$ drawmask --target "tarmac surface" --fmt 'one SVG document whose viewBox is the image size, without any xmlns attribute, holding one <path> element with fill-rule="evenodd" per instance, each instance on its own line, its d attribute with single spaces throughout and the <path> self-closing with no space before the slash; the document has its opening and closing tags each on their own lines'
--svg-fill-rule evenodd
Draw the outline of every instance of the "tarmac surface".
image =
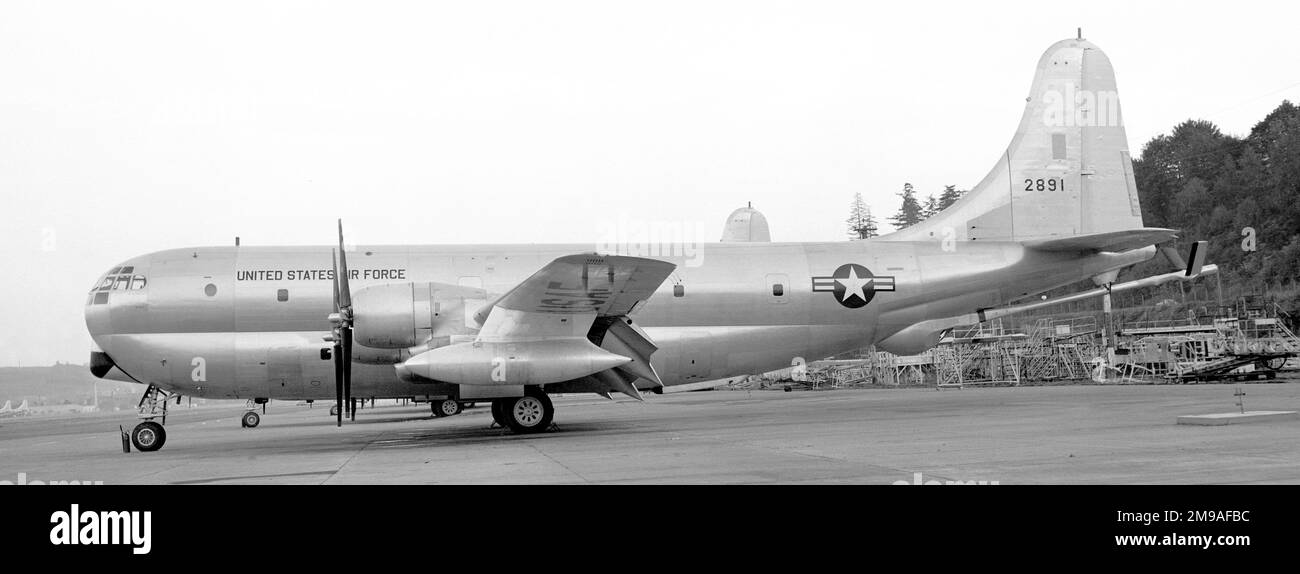
<svg viewBox="0 0 1300 574">
<path fill-rule="evenodd" d="M 240 429 L 241 405 L 172 410 L 167 421 L 168 441 L 161 451 L 122 453 L 118 424 L 130 429 L 136 422 L 133 412 L 102 413 L 71 418 L 0 419 L 0 481 L 101 481 L 105 484 L 216 484 L 453 483 L 457 484 L 620 483 L 817 483 L 890 484 L 900 481 L 995 481 L 1000 484 L 1236 484 L 1275 483 L 1300 484 L 1300 420 L 1210 427 L 1176 425 L 1177 416 L 1237 411 L 1234 389 L 1244 388 L 1246 410 L 1300 410 L 1300 382 L 1233 385 L 1054 386 L 1009 388 L 836 390 L 832 391 L 713 391 L 648 396 L 643 404 L 624 397 L 614 402 L 588 395 L 556 396 L 556 428 L 543 434 L 517 435 L 492 426 L 486 403 L 450 418 L 433 418 L 427 405 L 386 406 L 358 411 L 357 420 L 338 429 L 326 406 L 273 402 L 258 429 Z"/>
</svg>

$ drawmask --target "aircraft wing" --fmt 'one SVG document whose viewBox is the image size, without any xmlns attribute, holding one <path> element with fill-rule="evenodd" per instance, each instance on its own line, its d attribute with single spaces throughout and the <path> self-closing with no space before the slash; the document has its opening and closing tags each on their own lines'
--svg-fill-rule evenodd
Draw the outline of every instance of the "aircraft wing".
<svg viewBox="0 0 1300 574">
<path fill-rule="evenodd" d="M 637 257 L 578 254 L 557 258 L 474 315 L 482 327 L 474 342 L 438 347 L 416 355 L 397 367 L 399 376 L 417 375 L 434 380 L 469 385 L 543 385 L 571 381 L 584 385 L 582 389 L 607 395 L 611 389 L 641 399 L 634 383 L 643 377 L 656 386 L 663 386 L 649 360 L 657 347 L 627 320 L 613 320 L 630 314 L 639 303 L 651 297 L 676 266 L 670 263 Z M 592 327 L 603 316 L 600 346 L 587 337 Z"/>
<path fill-rule="evenodd" d="M 1139 229 L 1071 236 L 1054 239 L 1039 240 L 1025 242 L 1026 247 L 1041 251 L 1064 252 L 1121 252 L 1145 247 L 1165 242 L 1176 238 L 1176 230 L 1157 228 Z"/>
<path fill-rule="evenodd" d="M 493 309 L 498 308 L 529 313 L 554 314 L 580 314 L 593 313 L 597 316 L 620 316 L 629 314 L 638 302 L 648 299 L 675 269 L 676 265 L 658 260 L 637 257 L 593 254 L 576 254 L 557 258 L 490 304 L 479 310 L 474 317 L 480 324 L 484 323 Z"/>
</svg>

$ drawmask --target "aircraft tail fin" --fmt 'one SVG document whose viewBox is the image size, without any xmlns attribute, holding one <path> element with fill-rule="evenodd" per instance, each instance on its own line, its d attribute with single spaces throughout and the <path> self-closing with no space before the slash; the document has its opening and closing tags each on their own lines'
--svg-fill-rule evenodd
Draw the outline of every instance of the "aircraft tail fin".
<svg viewBox="0 0 1300 574">
<path fill-rule="evenodd" d="M 920 223 L 880 238 L 886 241 L 944 240 L 1029 241 L 1143 229 L 1143 223 L 1125 129 L 1122 120 L 1113 68 L 1105 54 L 1095 45 L 1080 38 L 1055 43 L 1041 56 L 1019 127 L 1007 149 L 984 179 L 952 206 Z"/>
</svg>

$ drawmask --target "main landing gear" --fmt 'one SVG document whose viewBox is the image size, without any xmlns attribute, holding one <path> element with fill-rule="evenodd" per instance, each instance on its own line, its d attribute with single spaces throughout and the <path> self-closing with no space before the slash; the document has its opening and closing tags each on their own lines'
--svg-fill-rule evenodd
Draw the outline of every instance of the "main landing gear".
<svg viewBox="0 0 1300 574">
<path fill-rule="evenodd" d="M 138 415 L 142 420 L 130 433 L 130 442 L 138 450 L 144 452 L 151 452 L 160 449 L 166 442 L 166 432 L 164 427 L 167 411 L 167 405 L 173 397 L 179 402 L 181 395 L 164 390 L 151 384 L 146 390 L 138 405 Z"/>
<path fill-rule="evenodd" d="M 516 433 L 523 434 L 543 432 L 551 427 L 555 410 L 552 402 L 544 391 L 534 387 L 528 387 L 523 397 L 493 399 L 491 408 L 492 416 L 495 423 Z"/>
</svg>

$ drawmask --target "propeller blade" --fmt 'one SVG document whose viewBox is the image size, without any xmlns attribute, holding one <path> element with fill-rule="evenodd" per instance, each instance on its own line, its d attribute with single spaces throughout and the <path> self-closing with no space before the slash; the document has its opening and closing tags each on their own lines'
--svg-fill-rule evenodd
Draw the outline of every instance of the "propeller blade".
<svg viewBox="0 0 1300 574">
<path fill-rule="evenodd" d="M 344 403 L 343 402 L 343 382 L 344 378 L 343 351 L 340 342 L 336 341 L 333 347 L 333 354 L 335 371 L 337 418 L 337 426 L 341 427 L 342 425 Z"/>
<path fill-rule="evenodd" d="M 346 253 L 344 247 L 344 239 L 341 218 L 338 222 L 339 245 L 338 249 L 339 257 L 339 270 L 342 274 L 342 279 L 340 283 L 340 291 L 338 299 L 340 308 L 347 311 L 351 311 L 350 282 L 350 277 L 346 260 Z"/>
<path fill-rule="evenodd" d="M 351 420 L 355 422 L 355 410 L 352 397 L 351 388 L 351 373 L 352 363 L 351 359 L 353 336 L 353 329 L 349 326 L 345 326 L 341 329 L 342 333 L 342 354 L 343 390 L 344 400 L 349 411 Z"/>
</svg>

